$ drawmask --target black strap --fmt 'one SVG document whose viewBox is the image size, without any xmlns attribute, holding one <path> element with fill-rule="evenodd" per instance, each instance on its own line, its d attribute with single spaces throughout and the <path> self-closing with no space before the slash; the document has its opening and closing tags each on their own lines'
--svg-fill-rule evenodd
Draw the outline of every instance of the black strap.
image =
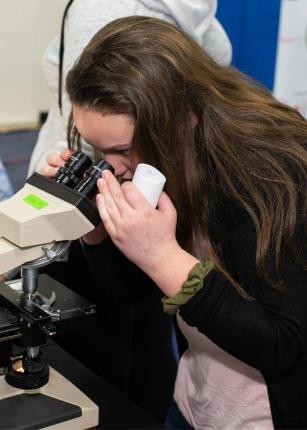
<svg viewBox="0 0 307 430">
<path fill-rule="evenodd" d="M 74 0 L 70 0 L 66 6 L 66 7 L 63 14 L 61 26 L 60 44 L 59 57 L 59 64 L 58 85 L 58 103 L 61 114 L 62 114 L 62 91 L 63 71 L 63 67 L 64 47 L 64 34 L 65 20 L 69 9 Z"/>
</svg>

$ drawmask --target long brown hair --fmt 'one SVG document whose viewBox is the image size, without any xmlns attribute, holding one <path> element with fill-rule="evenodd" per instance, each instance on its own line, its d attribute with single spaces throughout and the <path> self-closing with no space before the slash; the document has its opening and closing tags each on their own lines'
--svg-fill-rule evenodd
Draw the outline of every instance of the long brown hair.
<svg viewBox="0 0 307 430">
<path fill-rule="evenodd" d="M 78 106 L 94 110 L 131 114 L 135 119 L 135 132 L 132 146 L 142 159 L 160 169 L 167 178 L 167 191 L 178 212 L 177 236 L 180 244 L 194 254 L 198 243 L 206 244 L 206 251 L 222 271 L 227 274 L 222 250 L 214 237 L 218 224 L 214 218 L 221 196 L 236 203 L 252 222 L 256 232 L 256 268 L 273 287 L 278 285 L 278 275 L 284 247 L 292 249 L 300 213 L 303 227 L 306 215 L 307 137 L 307 125 L 303 118 L 294 110 L 273 99 L 269 93 L 236 70 L 219 66 L 186 34 L 171 24 L 157 19 L 134 16 L 113 21 L 94 36 L 67 77 L 66 86 L 71 102 Z M 72 142 L 77 135 L 71 118 L 68 136 Z M 270 266 L 273 257 L 274 271 Z"/>
</svg>

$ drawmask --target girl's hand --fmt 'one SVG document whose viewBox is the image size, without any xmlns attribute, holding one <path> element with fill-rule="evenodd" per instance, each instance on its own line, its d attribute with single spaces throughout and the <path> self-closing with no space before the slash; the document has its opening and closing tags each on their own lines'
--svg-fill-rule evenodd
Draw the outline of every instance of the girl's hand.
<svg viewBox="0 0 307 430">
<path fill-rule="evenodd" d="M 54 177 L 57 173 L 60 167 L 63 167 L 65 164 L 69 159 L 73 153 L 74 152 L 68 149 L 63 150 L 60 154 L 56 153 L 50 153 L 47 157 L 47 164 L 43 166 L 40 173 L 45 176 L 50 177 Z"/>
<path fill-rule="evenodd" d="M 176 226 L 177 218 L 176 209 L 167 195 L 163 192 L 159 200 L 157 209 L 153 208 L 132 182 L 125 182 L 121 187 L 111 172 L 105 170 L 97 183 L 100 194 L 97 195 L 97 206 L 106 230 L 114 243 L 124 255 L 151 277 L 165 294 L 170 296 L 178 292 L 186 278 L 189 271 L 198 260 L 183 250 L 179 245 L 176 239 Z"/>
</svg>

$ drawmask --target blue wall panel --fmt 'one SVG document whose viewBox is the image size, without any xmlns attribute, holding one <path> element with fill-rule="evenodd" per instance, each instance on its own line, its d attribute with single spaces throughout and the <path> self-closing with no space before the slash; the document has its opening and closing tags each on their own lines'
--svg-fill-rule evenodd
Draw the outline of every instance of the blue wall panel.
<svg viewBox="0 0 307 430">
<path fill-rule="evenodd" d="M 217 17 L 223 25 L 229 36 L 233 46 L 233 59 L 232 64 L 242 71 L 262 82 L 266 87 L 272 90 L 274 81 L 274 76 L 278 35 L 278 31 L 281 0 L 218 0 L 218 6 Z"/>
</svg>

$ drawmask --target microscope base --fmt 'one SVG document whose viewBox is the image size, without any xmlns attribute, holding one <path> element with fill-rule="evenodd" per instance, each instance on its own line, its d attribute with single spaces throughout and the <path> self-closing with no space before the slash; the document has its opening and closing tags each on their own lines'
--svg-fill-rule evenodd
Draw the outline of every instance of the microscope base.
<svg viewBox="0 0 307 430">
<path fill-rule="evenodd" d="M 92 401 L 75 386 L 54 369 L 50 368 L 50 378 L 48 383 L 44 386 L 37 390 L 26 391 L 12 387 L 5 380 L 4 376 L 0 376 L 0 430 L 12 430 L 16 428 L 23 430 L 29 429 L 72 430 L 82 430 L 94 428 L 98 425 L 99 415 L 99 409 Z"/>
</svg>

